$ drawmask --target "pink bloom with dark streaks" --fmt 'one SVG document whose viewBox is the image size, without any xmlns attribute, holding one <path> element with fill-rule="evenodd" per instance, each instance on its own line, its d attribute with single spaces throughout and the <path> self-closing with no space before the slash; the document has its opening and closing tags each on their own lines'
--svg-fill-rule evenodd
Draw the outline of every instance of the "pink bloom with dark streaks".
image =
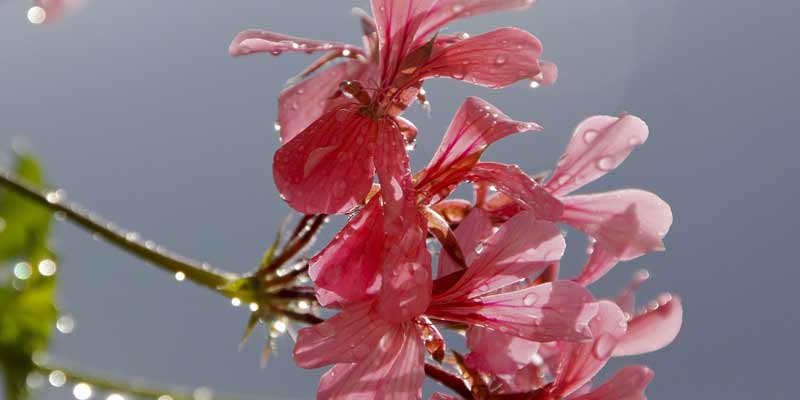
<svg viewBox="0 0 800 400">
<path fill-rule="evenodd" d="M 527 0 L 372 0 L 375 21 L 363 16 L 366 50 L 343 44 L 303 39 L 262 31 L 244 31 L 236 37 L 230 47 L 231 54 L 239 55 L 263 52 L 278 54 L 288 51 L 325 52 L 325 56 L 309 68 L 311 72 L 337 57 L 346 57 L 351 60 L 336 65 L 286 90 L 281 97 L 279 123 L 284 144 L 274 156 L 274 176 L 277 187 L 285 199 L 293 208 L 306 213 L 343 213 L 363 203 L 370 190 L 375 170 L 383 182 L 396 182 L 404 179 L 399 176 L 380 176 L 390 169 L 401 175 L 408 172 L 398 168 L 379 166 L 402 166 L 407 157 L 404 147 L 393 144 L 413 140 L 416 130 L 411 123 L 398 116 L 413 100 L 423 98 L 421 87 L 423 80 L 443 76 L 497 88 L 507 86 L 525 78 L 550 82 L 552 67 L 543 68 L 539 60 L 542 44 L 526 31 L 513 28 L 503 28 L 473 37 L 465 35 L 435 35 L 438 30 L 453 20 L 492 11 L 523 8 L 533 3 Z"/>
<path fill-rule="evenodd" d="M 494 378 L 492 387 L 500 388 L 497 394 L 529 394 L 538 400 L 579 399 L 616 400 L 644 400 L 644 390 L 653 376 L 652 371 L 642 366 L 633 366 L 625 368 L 603 385 L 591 390 L 592 379 L 612 357 L 639 355 L 659 350 L 672 342 L 680 330 L 682 322 L 682 305 L 680 299 L 668 294 L 662 294 L 635 313 L 634 292 L 647 278 L 646 272 L 639 272 L 632 283 L 614 301 L 600 300 L 598 313 L 589 325 L 593 336 L 592 340 L 585 342 L 560 342 L 542 343 L 508 335 L 504 333 L 474 326 L 468 330 L 468 345 L 471 350 L 466 359 L 467 365 Z M 553 376 L 552 381 L 548 381 L 547 376 Z"/>
<path fill-rule="evenodd" d="M 455 115 L 433 159 L 428 166 L 411 179 L 409 175 L 400 182 L 381 180 L 381 189 L 342 230 L 329 245 L 311 260 L 310 273 L 315 284 L 320 302 L 324 305 L 356 301 L 380 293 L 379 308 L 387 319 L 406 319 L 423 311 L 430 296 L 417 287 L 422 286 L 430 288 L 431 276 L 430 258 L 427 254 L 426 238 L 429 231 L 440 239 L 447 241 L 450 233 L 447 220 L 431 208 L 447 196 L 467 178 L 478 163 L 481 155 L 489 145 L 511 134 L 522 131 L 536 131 L 541 128 L 535 123 L 515 121 L 487 102 L 475 97 L 468 99 Z M 532 213 L 542 220 L 557 220 L 561 214 L 561 204 L 540 186 L 511 187 L 507 193 L 523 200 Z M 455 271 L 452 260 L 447 257 L 438 274 Z M 451 239 L 446 249 L 460 252 L 461 247 Z M 378 163 L 379 177 L 394 176 L 391 172 L 380 173 L 384 163 Z M 469 254 L 458 255 L 463 268 L 464 260 Z M 465 248 L 474 249 L 475 244 L 467 243 Z M 499 188 L 510 187 L 498 181 Z M 402 146 L 398 139 L 392 146 Z M 407 163 L 396 168 L 407 168 Z"/>
<path fill-rule="evenodd" d="M 523 212 L 511 219 L 485 241 L 482 248 L 469 256 L 469 268 L 456 273 L 454 277 L 445 277 L 435 282 L 433 295 L 423 311 L 404 320 L 387 319 L 379 312 L 375 297 L 345 305 L 342 311 L 329 320 L 300 331 L 294 353 L 296 363 L 305 368 L 316 368 L 331 364 L 335 366 L 321 378 L 318 395 L 319 399 L 408 399 L 421 398 L 421 386 L 424 374 L 424 356 L 427 344 L 437 339 L 438 334 L 427 318 L 464 323 L 514 335 L 532 341 L 579 341 L 591 338 L 590 324 L 599 308 L 587 290 L 571 281 L 559 281 L 538 285 L 515 287 L 516 283 L 558 261 L 566 247 L 563 237 L 553 223 L 538 220 L 531 212 Z M 425 297 L 427 288 L 420 286 L 418 295 Z M 476 209 L 477 218 L 486 218 Z"/>
<path fill-rule="evenodd" d="M 599 116 L 590 117 L 579 124 L 550 179 L 542 185 L 546 191 L 560 200 L 564 207 L 560 222 L 570 225 L 588 235 L 591 239 L 590 256 L 581 273 L 574 279 L 585 286 L 596 281 L 620 261 L 629 261 L 650 252 L 664 250 L 663 239 L 672 224 L 672 213 L 668 204 L 653 193 L 637 189 L 629 189 L 593 194 L 572 194 L 577 190 L 617 168 L 630 154 L 633 149 L 646 141 L 649 131 L 644 121 L 632 115 L 623 115 L 619 117 Z M 520 209 L 513 199 L 501 194 L 486 202 L 494 215 L 512 215 Z M 480 169 L 500 170 L 497 166 L 479 164 Z M 524 180 L 523 176 L 517 175 L 519 179 Z"/>
</svg>

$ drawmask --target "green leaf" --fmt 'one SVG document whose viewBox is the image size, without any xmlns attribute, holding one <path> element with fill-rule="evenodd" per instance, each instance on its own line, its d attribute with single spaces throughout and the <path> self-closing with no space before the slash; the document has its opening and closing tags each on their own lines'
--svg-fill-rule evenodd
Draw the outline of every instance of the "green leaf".
<svg viewBox="0 0 800 400">
<path fill-rule="evenodd" d="M 8 263 L 14 259 L 24 259 L 32 257 L 44 248 L 49 232 L 51 215 L 49 211 L 8 190 L 0 190 L 0 233 L 0 264 Z M 29 155 L 18 155 L 16 162 L 15 171 L 20 178 L 31 184 L 38 186 L 43 185 L 42 171 L 35 159 Z"/>
<path fill-rule="evenodd" d="M 0 215 L 2 219 L 0 235 L 0 270 L 12 269 L 16 265 L 26 263 L 31 273 L 23 279 L 7 273 L 8 279 L 0 282 L 0 366 L 4 376 L 6 397 L 10 400 L 20 400 L 29 398 L 25 379 L 35 368 L 32 358 L 36 352 L 46 351 L 49 345 L 52 328 L 57 318 L 56 297 L 56 275 L 44 276 L 37 270 L 41 261 L 56 259 L 48 245 L 51 223 L 51 212 L 7 190 L 0 192 Z M 34 158 L 28 155 L 18 155 L 15 170 L 16 174 L 29 183 L 39 186 L 43 184 L 42 171 Z"/>
</svg>

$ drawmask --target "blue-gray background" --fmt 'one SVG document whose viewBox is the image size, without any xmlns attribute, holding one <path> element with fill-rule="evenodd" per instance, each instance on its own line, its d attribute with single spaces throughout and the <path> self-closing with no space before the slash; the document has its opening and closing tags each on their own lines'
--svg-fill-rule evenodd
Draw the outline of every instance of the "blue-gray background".
<svg viewBox="0 0 800 400">
<path fill-rule="evenodd" d="M 796 306 L 797 268 L 797 128 L 800 124 L 798 72 L 799 3 L 789 0 L 758 2 L 739 0 L 544 0 L 531 11 L 477 17 L 450 28 L 478 33 L 503 24 L 524 27 L 543 39 L 546 57 L 560 64 L 561 78 L 555 87 L 531 90 L 523 84 L 496 92 L 442 79 L 426 83 L 434 109 L 430 120 L 418 108 L 409 113 L 423 132 L 412 162 L 418 167 L 430 158 L 453 112 L 467 95 L 482 95 L 516 118 L 537 120 L 546 127 L 546 134 L 516 136 L 492 148 L 484 158 L 518 163 L 529 172 L 551 168 L 578 120 L 590 115 L 626 111 L 642 116 L 651 125 L 651 138 L 622 167 L 588 189 L 640 187 L 655 191 L 672 205 L 676 220 L 667 239 L 668 251 L 620 266 L 597 289 L 598 295 L 612 295 L 637 267 L 650 267 L 653 276 L 644 298 L 666 289 L 682 295 L 686 309 L 683 332 L 665 351 L 630 361 L 645 362 L 658 373 L 649 390 L 650 399 L 789 399 L 796 390 L 798 312 Z M 226 52 L 229 40 L 243 28 L 257 27 L 304 36 L 355 42 L 360 31 L 347 11 L 365 0 L 308 1 L 120 0 L 91 1 L 82 11 L 53 26 L 32 26 L 25 20 L 26 0 L 8 0 L 0 4 L 0 144 L 8 150 L 13 137 L 25 136 L 46 163 L 51 181 L 68 189 L 70 197 L 176 250 L 242 272 L 253 265 L 287 211 L 271 183 L 271 155 L 279 143 L 272 128 L 276 96 L 284 81 L 312 59 L 304 55 L 231 59 Z M 75 333 L 56 338 L 54 357 L 108 373 L 193 385 L 208 385 L 220 391 L 302 399 L 313 397 L 318 373 L 292 366 L 288 339 L 265 370 L 258 369 L 259 339 L 236 351 L 247 313 L 195 286 L 181 284 L 64 223 L 57 232 L 64 309 L 78 318 Z M 584 258 L 580 236 L 572 234 L 567 262 L 574 271 Z M 68 390 L 51 390 L 45 398 L 66 398 Z"/>
</svg>

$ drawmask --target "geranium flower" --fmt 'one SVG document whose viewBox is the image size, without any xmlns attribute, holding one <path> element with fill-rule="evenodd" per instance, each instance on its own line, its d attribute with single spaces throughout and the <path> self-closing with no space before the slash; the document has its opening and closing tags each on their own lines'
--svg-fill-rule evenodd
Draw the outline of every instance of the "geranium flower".
<svg viewBox="0 0 800 400">
<path fill-rule="evenodd" d="M 524 8 L 534 2 L 529 0 L 371 0 L 376 21 L 365 19 L 367 49 L 362 50 L 350 45 L 303 39 L 262 31 L 244 31 L 236 37 L 230 47 L 231 54 L 238 55 L 262 52 L 277 54 L 288 51 L 323 52 L 329 53 L 312 66 L 312 70 L 341 55 L 355 59 L 334 66 L 311 79 L 286 90 L 281 96 L 279 123 L 284 144 L 275 154 L 273 171 L 277 187 L 290 206 L 304 213 L 343 213 L 363 203 L 371 188 L 375 169 L 383 183 L 399 182 L 407 171 L 403 166 L 407 157 L 404 147 L 393 145 L 415 136 L 416 128 L 398 116 L 420 93 L 422 82 L 428 78 L 444 76 L 490 87 L 504 87 L 522 79 L 553 80 L 554 68 L 540 66 L 541 43 L 530 34 L 516 28 L 503 28 L 473 37 L 463 35 L 435 36 L 438 29 L 456 19 L 497 10 Z M 388 170 L 400 175 L 383 176 Z"/>
<path fill-rule="evenodd" d="M 573 399 L 644 399 L 643 391 L 653 374 L 645 367 L 637 366 L 625 368 L 605 384 L 589 392 L 591 381 L 611 357 L 638 355 L 656 351 L 668 345 L 674 340 L 681 328 L 683 311 L 680 299 L 668 294 L 662 294 L 637 313 L 634 312 L 634 292 L 647 278 L 646 274 L 638 272 L 632 284 L 621 293 L 614 302 L 605 300 L 599 302 L 599 312 L 590 324 L 594 340 L 580 343 L 559 342 L 553 343 L 540 343 L 479 327 L 469 328 L 467 339 L 471 351 L 466 358 L 467 366 L 496 378 L 493 386 L 501 388 L 499 393 L 536 393 L 535 399 L 545 400 L 566 398 Z M 545 379 L 548 373 L 554 376 L 553 382 L 547 383 Z"/>
<path fill-rule="evenodd" d="M 573 195 L 575 191 L 608 173 L 620 165 L 636 147 L 644 143 L 648 136 L 648 126 L 640 119 L 632 115 L 623 115 L 619 117 L 599 116 L 590 117 L 579 124 L 550 179 L 542 186 L 546 191 L 560 200 L 564 207 L 560 221 L 586 233 L 591 238 L 590 256 L 580 275 L 575 278 L 577 282 L 587 285 L 599 279 L 620 261 L 629 261 L 650 252 L 664 250 L 663 239 L 672 224 L 672 213 L 669 205 L 655 194 L 637 189 L 628 189 L 602 193 Z M 502 193 L 478 201 L 486 209 L 499 218 L 507 217 L 519 211 L 521 202 Z M 487 176 L 500 171 L 502 167 L 491 163 L 480 163 L 473 170 Z"/>
<path fill-rule="evenodd" d="M 364 207 L 321 252 L 310 260 L 310 274 L 315 283 L 319 300 L 324 305 L 358 301 L 380 292 L 379 309 L 386 319 L 404 320 L 423 311 L 429 301 L 429 291 L 418 290 L 420 286 L 431 288 L 431 264 L 425 240 L 429 231 L 447 243 L 449 227 L 445 219 L 430 208 L 445 198 L 471 174 L 484 150 L 492 143 L 515 132 L 540 130 L 540 126 L 532 122 L 515 121 L 484 100 L 474 97 L 468 99 L 457 112 L 430 164 L 412 179 L 408 173 L 402 181 L 381 179 L 380 196 L 374 195 Z M 506 183 L 507 174 L 496 174 L 497 186 L 521 201 L 540 219 L 555 221 L 561 217 L 561 204 L 534 181 L 519 171 L 519 175 L 528 181 L 525 185 L 516 180 L 511 184 Z M 452 260 L 440 268 L 439 277 L 464 267 L 464 256 L 457 256 L 461 264 L 457 268 Z M 378 162 L 379 177 L 396 176 L 396 171 L 379 172 L 386 166 Z M 397 139 L 384 144 L 386 148 L 403 146 L 401 141 Z M 447 250 L 459 252 L 461 248 L 451 239 Z M 476 244 L 466 244 L 471 251 Z M 408 169 L 406 162 L 400 168 Z"/>
<path fill-rule="evenodd" d="M 482 250 L 470 254 L 470 267 L 459 274 L 437 280 L 434 293 L 424 311 L 405 320 L 388 320 L 378 311 L 375 297 L 346 305 L 342 311 L 327 321 L 300 331 L 294 353 L 295 360 L 303 368 L 314 368 L 335 364 L 320 380 L 318 399 L 412 399 L 421 397 L 421 387 L 424 376 L 424 353 L 431 331 L 427 318 L 465 323 L 474 326 L 481 326 L 534 341 L 585 340 L 590 338 L 589 324 L 599 309 L 589 292 L 581 286 L 569 281 L 560 281 L 508 290 L 511 286 L 559 260 L 565 249 L 564 237 L 553 223 L 537 219 L 532 211 L 517 214 L 485 241 Z M 419 295 L 424 297 L 428 288 L 418 285 Z"/>
</svg>

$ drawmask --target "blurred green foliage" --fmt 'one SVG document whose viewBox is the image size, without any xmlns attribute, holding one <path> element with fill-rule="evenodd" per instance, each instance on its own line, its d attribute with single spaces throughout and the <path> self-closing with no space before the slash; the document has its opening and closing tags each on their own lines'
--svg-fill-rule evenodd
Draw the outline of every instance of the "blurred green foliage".
<svg viewBox="0 0 800 400">
<path fill-rule="evenodd" d="M 57 318 L 56 297 L 56 275 L 45 276 L 40 273 L 38 266 L 44 260 L 56 260 L 48 244 L 51 227 L 51 213 L 44 208 L 10 191 L 0 189 L 0 364 L 5 380 L 5 395 L 8 400 L 23 400 L 29 397 L 26 382 L 27 377 L 35 368 L 32 358 L 35 353 L 47 350 L 52 329 Z M 28 183 L 38 186 L 44 186 L 43 172 L 33 156 L 19 154 L 16 160 L 15 173 Z"/>
</svg>

